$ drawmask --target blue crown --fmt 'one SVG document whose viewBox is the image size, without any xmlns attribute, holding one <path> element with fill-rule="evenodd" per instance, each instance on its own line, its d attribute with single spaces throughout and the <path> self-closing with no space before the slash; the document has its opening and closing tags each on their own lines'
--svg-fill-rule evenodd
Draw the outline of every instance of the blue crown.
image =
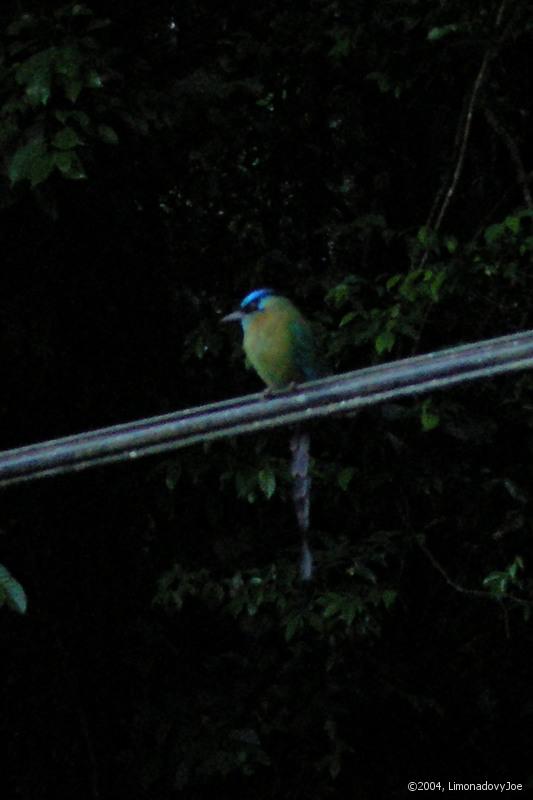
<svg viewBox="0 0 533 800">
<path fill-rule="evenodd" d="M 264 288 L 262 289 L 254 290 L 246 296 L 240 304 L 240 308 L 244 310 L 247 306 L 260 303 L 259 301 L 267 297 L 272 296 L 276 294 L 273 289 L 269 289 Z"/>
</svg>

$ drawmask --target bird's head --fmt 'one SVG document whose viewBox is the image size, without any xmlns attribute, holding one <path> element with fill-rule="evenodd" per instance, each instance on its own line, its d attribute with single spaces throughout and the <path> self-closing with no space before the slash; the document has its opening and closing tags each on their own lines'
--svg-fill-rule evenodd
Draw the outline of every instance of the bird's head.
<svg viewBox="0 0 533 800">
<path fill-rule="evenodd" d="M 270 289 L 263 288 L 252 291 L 243 299 L 238 309 L 222 318 L 221 322 L 240 322 L 244 329 L 254 316 L 264 311 L 269 303 L 269 299 L 275 297 L 277 293 Z"/>
</svg>

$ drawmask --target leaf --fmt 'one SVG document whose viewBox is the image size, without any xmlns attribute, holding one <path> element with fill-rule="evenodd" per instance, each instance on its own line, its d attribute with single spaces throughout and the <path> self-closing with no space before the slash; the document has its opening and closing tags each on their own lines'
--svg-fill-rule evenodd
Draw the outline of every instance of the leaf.
<svg viewBox="0 0 533 800">
<path fill-rule="evenodd" d="M 15 73 L 16 82 L 20 85 L 25 86 L 26 95 L 32 105 L 36 106 L 40 104 L 46 105 L 50 96 L 51 90 L 51 69 L 55 51 L 54 47 L 37 53 L 19 65 Z"/>
<path fill-rule="evenodd" d="M 386 282 L 386 286 L 387 290 L 391 290 L 393 288 L 402 280 L 404 276 L 401 274 L 397 274 L 393 276 Z"/>
<path fill-rule="evenodd" d="M 512 498 L 518 501 L 522 504 L 527 504 L 528 500 L 527 494 L 514 482 L 507 478 L 503 479 L 503 485 Z"/>
<path fill-rule="evenodd" d="M 85 112 L 76 110 L 71 112 L 74 119 L 76 119 L 80 126 L 84 130 L 89 126 L 90 122 L 89 116 Z"/>
<path fill-rule="evenodd" d="M 428 277 L 424 278 L 425 282 L 429 284 L 429 293 L 432 300 L 438 303 L 440 296 L 440 291 L 448 276 L 446 270 L 440 270 L 435 272 L 431 271 L 427 272 Z"/>
<path fill-rule="evenodd" d="M 53 146 L 61 150 L 69 150 L 82 143 L 76 132 L 73 128 L 67 126 L 55 134 L 51 142 Z"/>
<path fill-rule="evenodd" d="M 25 13 L 20 17 L 13 22 L 9 24 L 6 30 L 7 34 L 11 36 L 15 36 L 21 33 L 24 29 L 32 26 L 35 20 L 35 19 L 31 14 Z"/>
<path fill-rule="evenodd" d="M 89 8 L 83 4 L 75 4 L 72 8 L 71 12 L 73 16 L 92 16 L 93 12 Z"/>
<path fill-rule="evenodd" d="M 11 160 L 8 167 L 8 176 L 13 184 L 25 179 L 30 180 L 32 187 L 44 181 L 49 176 L 55 165 L 54 156 L 48 151 L 43 137 L 39 136 L 17 150 Z"/>
<path fill-rule="evenodd" d="M 62 124 L 66 125 L 69 120 L 75 120 L 79 124 L 82 129 L 86 129 L 90 123 L 90 119 L 86 113 L 78 110 L 72 110 L 58 110 L 54 112 L 55 118 Z"/>
<path fill-rule="evenodd" d="M 102 140 L 106 143 L 115 145 L 119 143 L 119 138 L 115 130 L 108 125 L 100 124 L 97 129 L 99 135 Z"/>
<path fill-rule="evenodd" d="M 274 473 L 271 468 L 268 467 L 261 470 L 258 474 L 258 479 L 260 487 L 263 492 L 268 499 L 272 497 L 275 492 L 276 486 L 276 478 Z"/>
<path fill-rule="evenodd" d="M 388 589 L 383 591 L 382 595 L 382 599 L 384 604 L 387 609 L 393 605 L 396 600 L 397 596 L 397 592 L 390 589 Z"/>
<path fill-rule="evenodd" d="M 256 499 L 255 487 L 256 483 L 256 474 L 252 470 L 248 469 L 245 471 L 238 470 L 235 474 L 235 484 L 238 497 L 245 498 L 250 503 L 254 503 Z"/>
<path fill-rule="evenodd" d="M 274 97 L 273 93 L 269 93 L 263 98 L 261 98 L 255 102 L 258 107 L 266 107 L 270 109 Z"/>
<path fill-rule="evenodd" d="M 440 417 L 436 411 L 431 408 L 431 399 L 427 399 L 422 403 L 421 412 L 421 421 L 422 429 L 427 432 L 437 427 L 440 421 Z"/>
<path fill-rule="evenodd" d="M 430 41 L 437 41 L 445 36 L 458 30 L 459 25 L 452 23 L 447 25 L 439 27 L 435 27 L 430 30 L 427 35 L 427 39 Z"/>
<path fill-rule="evenodd" d="M 325 298 L 326 303 L 334 306 L 339 307 L 348 299 L 349 295 L 349 287 L 344 283 L 340 283 L 329 290 Z"/>
<path fill-rule="evenodd" d="M 337 38 L 336 42 L 330 50 L 328 54 L 330 58 L 339 60 L 345 58 L 349 55 L 351 49 L 351 45 L 350 36 L 345 34 Z"/>
<path fill-rule="evenodd" d="M 439 248 L 439 239 L 437 233 L 433 229 L 423 225 L 417 232 L 417 241 L 424 249 L 438 252 Z"/>
<path fill-rule="evenodd" d="M 298 630 L 302 628 L 303 624 L 301 616 L 295 615 L 290 617 L 286 625 L 285 630 L 285 639 L 287 642 L 291 641 Z"/>
<path fill-rule="evenodd" d="M 72 46 L 61 47 L 56 49 L 54 63 L 55 71 L 61 75 L 71 78 L 78 77 L 80 69 L 81 60 L 81 54 L 79 48 Z"/>
<path fill-rule="evenodd" d="M 344 315 L 341 320 L 339 324 L 339 328 L 341 328 L 345 326 L 351 322 L 357 315 L 356 311 L 351 311 Z"/>
<path fill-rule="evenodd" d="M 9 572 L 6 567 L 0 564 L 0 605 L 6 604 L 13 610 L 21 614 L 25 613 L 27 609 L 27 599 L 26 594 L 22 586 Z"/>
<path fill-rule="evenodd" d="M 85 85 L 89 88 L 102 88 L 103 84 L 102 80 L 99 74 L 94 69 L 90 69 L 85 79 Z"/>
<path fill-rule="evenodd" d="M 503 224 L 494 224 L 485 229 L 484 237 L 487 244 L 491 245 L 503 236 L 505 230 Z"/>
<path fill-rule="evenodd" d="M 337 476 L 337 481 L 340 487 L 344 491 L 346 491 L 355 473 L 355 469 L 352 467 L 346 467 L 341 469 Z"/>
<path fill-rule="evenodd" d="M 32 165 L 29 178 L 32 187 L 44 182 L 49 177 L 55 166 L 54 154 L 47 152 L 35 159 Z"/>
<path fill-rule="evenodd" d="M 520 227 L 520 219 L 516 216 L 508 216 L 504 221 L 504 226 L 510 230 L 513 234 L 518 234 Z"/>
<path fill-rule="evenodd" d="M 90 32 L 108 27 L 109 27 L 112 21 L 108 18 L 104 18 L 100 19 L 96 19 L 90 23 L 87 27 L 87 31 Z"/>
<path fill-rule="evenodd" d="M 359 216 L 354 220 L 354 226 L 368 233 L 370 233 L 376 230 L 384 230 L 386 227 L 386 221 L 384 216 L 380 214 L 370 214 L 372 213 Z"/>
<path fill-rule="evenodd" d="M 165 485 L 169 492 L 173 492 L 175 489 L 180 479 L 182 471 L 181 464 L 177 462 L 174 462 L 167 467 L 165 474 Z"/>
<path fill-rule="evenodd" d="M 69 79 L 64 82 L 64 88 L 66 97 L 72 102 L 76 102 L 80 94 L 83 87 L 83 83 L 80 79 L 76 78 L 77 79 Z"/>
<path fill-rule="evenodd" d="M 394 345 L 396 337 L 394 333 L 390 330 L 386 330 L 381 333 L 376 337 L 375 342 L 375 346 L 376 352 L 380 355 L 386 352 L 390 352 Z"/>
<path fill-rule="evenodd" d="M 75 150 L 66 150 L 64 151 L 58 151 L 53 154 L 54 164 L 66 178 L 73 180 L 79 180 L 87 178 L 83 165 Z"/>
<path fill-rule="evenodd" d="M 370 80 L 375 81 L 378 85 L 379 89 L 381 93 L 388 93 L 391 89 L 391 83 L 389 77 L 385 74 L 381 72 L 376 71 L 374 72 L 368 73 L 365 77 L 366 80 Z"/>
<path fill-rule="evenodd" d="M 342 602 L 342 598 L 338 594 L 334 593 L 329 593 L 323 600 L 324 609 L 323 613 L 323 617 L 326 619 L 330 618 L 334 616 L 338 613 L 341 608 Z"/>
<path fill-rule="evenodd" d="M 69 173 L 72 167 L 73 159 L 73 153 L 70 151 L 56 153 L 54 157 L 56 167 L 63 173 L 65 174 Z"/>
<path fill-rule="evenodd" d="M 490 591 L 496 594 L 501 594 L 507 590 L 507 576 L 502 571 L 495 571 L 486 576 L 483 580 L 483 585 L 488 586 Z"/>
</svg>

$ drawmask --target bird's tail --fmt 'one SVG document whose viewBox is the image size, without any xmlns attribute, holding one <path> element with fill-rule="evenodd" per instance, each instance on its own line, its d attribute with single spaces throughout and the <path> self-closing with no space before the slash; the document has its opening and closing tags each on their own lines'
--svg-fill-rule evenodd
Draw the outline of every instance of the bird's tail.
<svg viewBox="0 0 533 800">
<path fill-rule="evenodd" d="M 313 559 L 308 543 L 308 535 L 310 523 L 310 494 L 311 480 L 309 472 L 310 458 L 310 438 L 308 433 L 297 428 L 292 435 L 290 443 L 292 457 L 291 462 L 291 474 L 293 481 L 293 499 L 298 525 L 302 538 L 302 554 L 300 564 L 300 572 L 302 580 L 310 580 L 313 572 Z"/>
</svg>

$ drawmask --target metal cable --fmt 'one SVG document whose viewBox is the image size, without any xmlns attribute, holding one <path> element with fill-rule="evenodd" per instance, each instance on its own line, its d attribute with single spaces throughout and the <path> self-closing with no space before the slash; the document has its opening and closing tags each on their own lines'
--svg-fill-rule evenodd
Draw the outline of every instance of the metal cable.
<svg viewBox="0 0 533 800">
<path fill-rule="evenodd" d="M 533 367 L 533 330 L 452 348 L 334 376 L 299 386 L 297 390 L 277 393 L 267 399 L 264 394 L 256 394 L 154 417 L 21 447 L 0 453 L 0 487 L 41 477 L 78 471 L 91 467 L 169 451 L 196 443 L 281 426 L 325 416 L 345 413 L 387 400 L 424 393 L 495 375 Z"/>
</svg>

